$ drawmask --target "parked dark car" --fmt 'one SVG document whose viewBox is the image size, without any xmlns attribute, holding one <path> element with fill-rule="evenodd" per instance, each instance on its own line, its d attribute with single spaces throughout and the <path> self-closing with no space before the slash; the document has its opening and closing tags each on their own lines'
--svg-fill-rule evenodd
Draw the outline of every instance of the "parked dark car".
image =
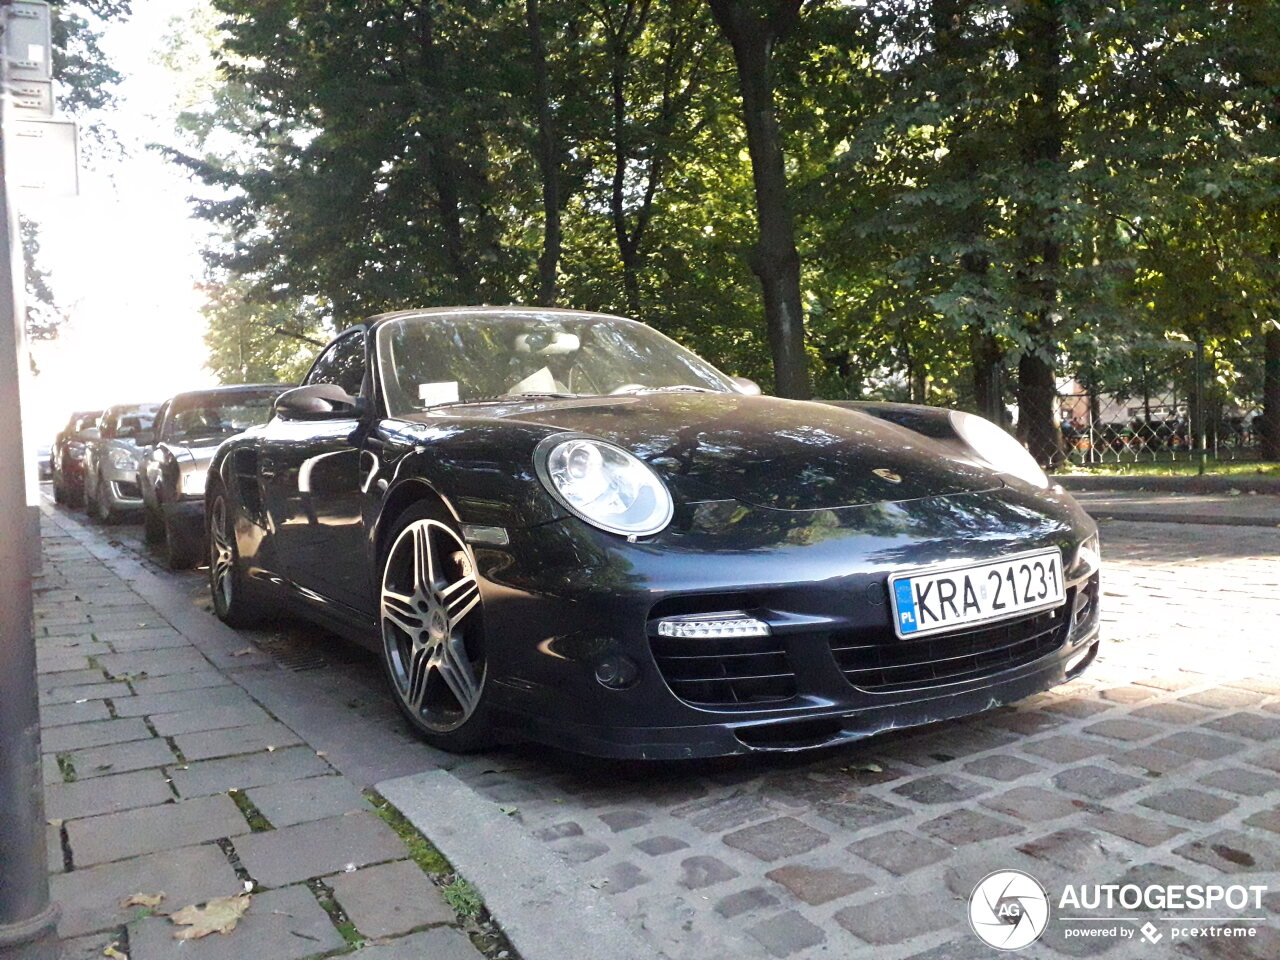
<svg viewBox="0 0 1280 960">
<path fill-rule="evenodd" d="M 398 706 L 426 740 L 450 750 L 475 749 L 499 737 L 532 739 L 606 757 L 674 758 L 810 748 L 981 711 L 1031 695 L 1078 675 L 1097 654 L 1099 589 L 1097 527 L 1004 430 L 973 415 L 910 405 L 801 402 L 762 396 L 641 323 L 597 314 L 520 308 L 449 308 L 382 315 L 339 335 L 321 354 L 300 387 L 282 394 L 269 424 L 223 443 L 211 463 L 206 490 L 214 609 L 230 625 L 246 624 L 288 605 L 379 650 Z"/>
<path fill-rule="evenodd" d="M 98 437 L 86 445 L 84 498 L 86 510 L 93 519 L 105 524 L 113 523 L 125 516 L 139 512 L 143 505 L 137 479 L 143 449 L 152 442 L 152 426 L 159 403 L 121 404 L 106 408 L 98 422 Z"/>
<path fill-rule="evenodd" d="M 217 446 L 224 440 L 271 418 L 275 398 L 287 387 L 276 384 L 232 386 L 179 394 L 164 403 L 156 415 L 153 444 L 146 450 L 138 480 L 144 503 L 144 522 L 148 541 L 160 544 L 167 564 L 172 570 L 190 568 L 205 557 L 204 493 L 206 472 Z"/>
<path fill-rule="evenodd" d="M 97 423 L 102 411 L 79 411 L 71 415 L 63 429 L 56 435 L 51 452 L 52 479 L 55 501 L 62 504 L 78 507 L 83 504 L 84 490 L 84 461 L 87 443 L 97 438 Z"/>
</svg>

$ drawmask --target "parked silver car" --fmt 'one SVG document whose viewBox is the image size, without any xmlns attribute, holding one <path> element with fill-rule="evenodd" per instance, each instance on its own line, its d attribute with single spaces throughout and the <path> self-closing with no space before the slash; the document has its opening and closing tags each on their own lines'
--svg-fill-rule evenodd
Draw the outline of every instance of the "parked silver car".
<svg viewBox="0 0 1280 960">
<path fill-rule="evenodd" d="M 144 448 L 153 441 L 152 427 L 159 403 L 116 404 L 105 410 L 98 424 L 99 437 L 86 445 L 84 480 L 85 503 L 87 514 L 103 523 L 110 523 L 142 509 L 143 502 L 137 480 Z"/>
<path fill-rule="evenodd" d="M 206 471 L 219 443 L 271 418 L 275 399 L 288 385 L 262 384 L 231 386 L 179 394 L 164 403 L 156 417 L 154 443 L 144 453 L 138 479 L 145 505 L 144 520 L 148 541 L 159 545 L 170 569 L 187 569 L 205 557 L 204 488 Z"/>
</svg>

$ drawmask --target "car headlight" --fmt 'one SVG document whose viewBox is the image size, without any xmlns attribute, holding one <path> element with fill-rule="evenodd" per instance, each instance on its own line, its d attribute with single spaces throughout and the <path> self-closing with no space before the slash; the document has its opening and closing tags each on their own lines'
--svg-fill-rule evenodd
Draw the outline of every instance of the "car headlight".
<svg viewBox="0 0 1280 960">
<path fill-rule="evenodd" d="M 560 440 L 552 439 L 541 448 L 537 463 L 540 478 L 554 497 L 579 518 L 605 531 L 630 536 L 647 536 L 657 533 L 669 523 L 673 512 L 672 498 L 665 485 L 653 469 L 624 449 L 602 441 L 577 437 Z"/>
<path fill-rule="evenodd" d="M 110 453 L 109 460 L 110 464 L 113 469 L 119 471 L 126 471 L 135 466 L 135 460 L 133 455 L 129 451 L 123 450 L 115 450 Z"/>
<path fill-rule="evenodd" d="M 186 496 L 203 496 L 205 491 L 207 470 L 202 469 L 183 472 L 180 477 L 181 493 Z"/>
<path fill-rule="evenodd" d="M 1049 484 L 1047 476 L 1026 449 L 1013 437 L 1000 427 L 985 418 L 969 413 L 951 410 L 950 417 L 953 428 L 965 444 L 981 459 L 998 471 L 1018 478 L 1037 487 L 1046 488 Z"/>
</svg>

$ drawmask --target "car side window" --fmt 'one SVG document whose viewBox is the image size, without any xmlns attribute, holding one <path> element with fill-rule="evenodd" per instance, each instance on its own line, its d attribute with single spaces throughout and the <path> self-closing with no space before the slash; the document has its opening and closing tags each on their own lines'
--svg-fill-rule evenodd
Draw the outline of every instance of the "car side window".
<svg viewBox="0 0 1280 960">
<path fill-rule="evenodd" d="M 304 382 L 309 385 L 322 383 L 336 384 L 351 396 L 360 396 L 365 373 L 365 335 L 363 331 L 357 331 L 341 338 L 330 345 L 316 361 Z"/>
</svg>

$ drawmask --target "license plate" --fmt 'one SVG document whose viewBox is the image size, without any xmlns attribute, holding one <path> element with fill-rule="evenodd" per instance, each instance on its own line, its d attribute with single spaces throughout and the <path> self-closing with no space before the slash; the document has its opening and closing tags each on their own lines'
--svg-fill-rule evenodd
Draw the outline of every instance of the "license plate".
<svg viewBox="0 0 1280 960">
<path fill-rule="evenodd" d="M 895 631 L 900 638 L 915 637 L 973 624 L 993 622 L 1059 606 L 1065 601 L 1061 551 L 1055 548 L 989 562 L 892 576 L 890 581 Z"/>
</svg>

